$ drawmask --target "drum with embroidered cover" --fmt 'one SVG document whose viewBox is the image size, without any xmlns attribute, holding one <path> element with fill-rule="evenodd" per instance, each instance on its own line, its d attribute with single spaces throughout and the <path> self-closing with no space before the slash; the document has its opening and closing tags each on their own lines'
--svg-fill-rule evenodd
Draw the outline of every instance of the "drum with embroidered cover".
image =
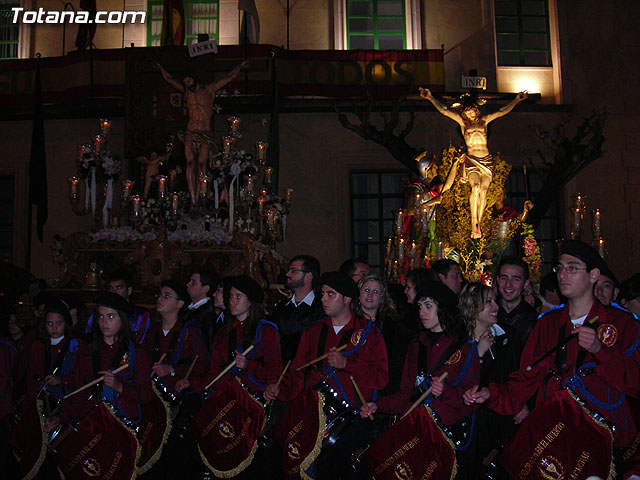
<svg viewBox="0 0 640 480">
<path fill-rule="evenodd" d="M 612 479 L 614 475 L 613 454 L 613 436 L 611 431 L 599 415 L 588 410 L 570 390 L 564 389 L 553 394 L 543 403 L 535 408 L 524 421 L 512 439 L 498 456 L 498 461 L 511 478 L 522 480 L 542 479 L 546 480 L 574 478 L 584 478 L 595 476 L 605 479 Z"/>
<path fill-rule="evenodd" d="M 141 409 L 141 418 L 137 430 L 137 434 L 141 449 L 141 455 L 137 464 L 138 472 L 141 474 L 149 470 L 153 465 L 161 456 L 163 447 L 169 436 L 172 426 L 169 406 L 162 398 L 154 383 L 153 388 L 154 394 L 151 401 L 145 404 Z"/>
<path fill-rule="evenodd" d="M 140 457 L 141 452 L 135 431 L 117 416 L 113 407 L 107 402 L 103 401 L 99 403 L 83 418 L 74 426 L 67 426 L 65 430 L 60 433 L 50 447 L 51 456 L 65 479 L 69 480 L 93 478 L 108 478 L 114 480 L 128 480 L 134 478 L 137 474 L 136 464 Z"/>
<path fill-rule="evenodd" d="M 451 441 L 436 422 L 431 411 L 428 406 L 420 406 L 410 414 L 398 421 L 387 430 L 370 446 L 365 455 L 365 461 L 371 473 L 376 479 L 403 480 L 426 478 L 433 480 L 452 480 L 455 476 L 457 468 L 455 450 Z"/>
<path fill-rule="evenodd" d="M 250 464 L 258 447 L 258 441 L 265 422 L 265 413 L 262 404 L 251 395 L 239 381 L 227 381 L 224 386 L 213 395 L 208 398 L 192 420 L 191 427 L 202 459 L 205 464 L 217 478 L 231 478 L 246 469 Z"/>
<path fill-rule="evenodd" d="M 21 410 L 14 417 L 15 425 L 12 429 L 10 439 L 10 443 L 14 454 L 19 464 L 21 479 L 29 479 L 34 478 L 41 466 L 46 455 L 47 443 L 47 437 L 43 430 L 44 417 L 42 414 L 42 400 L 33 400 L 29 402 L 25 401 Z"/>
<path fill-rule="evenodd" d="M 282 450 L 282 469 L 285 479 L 299 479 L 302 472 L 307 470 L 320 453 L 325 431 L 325 416 L 323 411 L 324 395 L 316 390 L 308 389 L 289 403 L 274 428 L 273 437 Z"/>
</svg>

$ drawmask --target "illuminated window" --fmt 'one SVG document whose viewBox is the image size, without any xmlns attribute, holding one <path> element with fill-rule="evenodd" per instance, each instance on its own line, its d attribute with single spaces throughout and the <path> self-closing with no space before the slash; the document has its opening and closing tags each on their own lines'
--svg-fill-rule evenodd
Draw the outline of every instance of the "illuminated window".
<svg viewBox="0 0 640 480">
<path fill-rule="evenodd" d="M 405 8 L 405 0 L 346 0 L 346 24 L 348 49 L 368 49 L 383 50 L 392 49 L 399 50 L 407 48 L 406 35 Z"/>
<path fill-rule="evenodd" d="M 12 20 L 14 14 L 11 9 L 13 7 L 19 7 L 19 4 L 0 5 L 0 59 L 18 59 L 18 45 L 19 27 L 18 23 L 13 23 Z"/>
<path fill-rule="evenodd" d="M 215 39 L 219 41 L 219 0 L 209 0 L 205 1 L 191 0 L 184 0 L 185 20 L 186 26 L 185 45 L 196 41 L 198 34 L 208 34 L 210 39 Z M 147 46 L 159 46 L 161 38 L 163 11 L 163 0 L 150 0 L 148 3 L 148 18 L 152 19 L 147 24 Z"/>
<path fill-rule="evenodd" d="M 547 67 L 552 65 L 551 56 L 549 22 L 549 10 L 547 0 L 494 0 L 495 20 L 498 66 L 524 66 Z"/>
</svg>

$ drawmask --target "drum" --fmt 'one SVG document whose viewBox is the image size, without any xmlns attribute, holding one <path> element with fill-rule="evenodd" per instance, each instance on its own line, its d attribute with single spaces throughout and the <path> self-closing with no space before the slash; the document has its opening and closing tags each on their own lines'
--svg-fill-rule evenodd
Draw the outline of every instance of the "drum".
<svg viewBox="0 0 640 480">
<path fill-rule="evenodd" d="M 163 401 L 169 406 L 170 412 L 170 416 L 171 420 L 175 420 L 180 411 L 181 403 L 179 396 L 175 392 L 171 391 L 163 381 L 156 375 L 152 375 L 152 382 L 155 388 L 154 389 L 160 396 Z"/>
<path fill-rule="evenodd" d="M 93 477 L 109 478 L 115 480 L 128 480 L 134 478 L 137 473 L 136 464 L 141 454 L 141 449 L 134 430 L 118 418 L 113 407 L 105 401 L 99 403 L 83 418 L 77 422 L 75 426 L 68 426 L 55 438 L 50 447 L 51 457 L 60 470 L 65 479 L 69 480 Z"/>
<path fill-rule="evenodd" d="M 229 381 L 214 394 L 208 398 L 192 420 L 191 427 L 201 457 L 206 466 L 219 478 L 228 478 L 238 474 L 247 468 L 252 461 L 258 446 L 260 433 L 265 423 L 265 414 L 263 405 L 257 400 L 243 387 L 239 381 Z"/>
<path fill-rule="evenodd" d="M 275 427 L 273 437 L 283 451 L 283 470 L 286 478 L 300 478 L 300 472 L 305 472 L 312 464 L 320 453 L 321 448 L 335 444 L 344 430 L 358 414 L 338 393 L 326 383 L 321 383 L 317 389 L 309 389 L 289 403 Z"/>
<path fill-rule="evenodd" d="M 535 408 L 523 422 L 517 432 L 498 457 L 498 461 L 511 477 L 521 480 L 536 479 L 584 478 L 588 476 L 596 476 L 602 478 L 612 478 L 614 470 L 612 455 L 613 449 L 613 435 L 600 416 L 588 410 L 571 391 L 565 389 L 554 393 L 543 403 Z"/>
<path fill-rule="evenodd" d="M 47 437 L 43 430 L 44 422 L 44 417 L 42 414 L 43 405 L 41 400 L 33 400 L 29 402 L 25 401 L 21 412 L 14 416 L 15 426 L 11 431 L 10 442 L 14 455 L 19 463 L 21 478 L 28 480 L 33 478 L 37 474 L 45 459 L 47 446 Z"/>
<path fill-rule="evenodd" d="M 410 414 L 398 421 L 381 435 L 369 448 L 365 454 L 365 461 L 371 473 L 376 479 L 403 480 L 408 480 L 412 478 L 428 478 L 432 480 L 452 480 L 455 476 L 457 468 L 455 450 L 452 443 L 437 423 L 431 410 L 428 406 L 422 406 L 417 408 Z"/>
<path fill-rule="evenodd" d="M 322 409 L 325 417 L 325 425 L 322 446 L 325 447 L 335 444 L 344 429 L 348 426 L 351 421 L 359 415 L 358 411 L 354 409 L 331 387 L 327 383 L 322 383 L 318 389 L 319 393 L 322 393 L 323 403 Z"/>
<path fill-rule="evenodd" d="M 141 409 L 141 419 L 138 425 L 137 434 L 141 449 L 141 455 L 137 463 L 138 473 L 142 474 L 150 469 L 153 465 L 161 456 L 163 447 L 167 440 L 171 431 L 172 425 L 169 406 L 162 398 L 160 394 L 157 390 L 155 384 L 152 384 L 154 393 L 152 400 L 148 403 L 143 405 Z"/>
</svg>

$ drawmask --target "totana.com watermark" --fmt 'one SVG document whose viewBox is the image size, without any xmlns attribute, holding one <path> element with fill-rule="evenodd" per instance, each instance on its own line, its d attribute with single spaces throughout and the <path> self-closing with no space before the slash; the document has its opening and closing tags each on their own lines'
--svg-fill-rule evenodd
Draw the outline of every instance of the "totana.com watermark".
<svg viewBox="0 0 640 480">
<path fill-rule="evenodd" d="M 87 24 L 106 24 L 145 23 L 146 17 L 146 11 L 97 11 L 94 17 L 91 12 L 83 11 L 76 12 L 72 11 L 45 11 L 42 7 L 37 10 L 25 10 L 21 7 L 11 7 L 13 13 L 12 22 L 15 23 L 21 22 L 27 24 L 60 24 L 64 23 Z"/>
</svg>

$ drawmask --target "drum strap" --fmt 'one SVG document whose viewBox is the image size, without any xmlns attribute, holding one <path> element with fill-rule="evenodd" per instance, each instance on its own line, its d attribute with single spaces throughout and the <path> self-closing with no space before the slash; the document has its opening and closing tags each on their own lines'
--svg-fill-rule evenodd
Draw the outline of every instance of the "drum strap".
<svg viewBox="0 0 640 480">
<path fill-rule="evenodd" d="M 437 361 L 424 377 L 426 378 L 432 377 L 435 372 L 442 367 L 445 363 L 467 340 L 464 339 L 458 342 L 451 343 L 447 349 L 442 354 Z M 427 350 L 425 345 L 421 342 L 419 342 L 418 363 L 418 368 L 419 372 L 425 372 L 427 369 Z M 419 397 L 424 391 L 420 385 L 415 387 L 412 396 Z"/>
<path fill-rule="evenodd" d="M 324 354 L 329 327 L 326 323 L 323 323 L 320 333 L 318 341 L 317 357 Z M 343 332 L 340 340 L 339 345 L 343 345 L 350 341 L 351 337 L 356 330 L 353 328 Z"/>
<path fill-rule="evenodd" d="M 565 345 L 562 345 L 565 339 L 564 330 L 564 326 L 560 326 L 558 334 L 557 346 L 563 346 L 556 352 L 555 357 L 555 361 L 556 371 L 559 376 L 562 371 L 564 366 L 566 366 L 567 358 L 567 349 Z"/>
<path fill-rule="evenodd" d="M 45 345 L 44 365 L 43 372 L 45 372 L 45 376 L 51 373 L 56 369 L 61 367 L 69 347 L 70 340 L 69 338 L 65 338 L 61 347 L 60 354 L 56 359 L 55 364 L 52 364 L 51 355 L 51 349 L 49 345 Z"/>
<path fill-rule="evenodd" d="M 154 346 L 153 350 L 152 359 L 154 363 L 158 361 L 161 355 L 160 352 L 160 346 L 162 333 L 159 329 L 155 335 L 154 342 Z M 173 332 L 170 340 L 168 349 L 167 354 L 167 358 L 170 362 L 179 337 L 178 332 Z"/>
</svg>

